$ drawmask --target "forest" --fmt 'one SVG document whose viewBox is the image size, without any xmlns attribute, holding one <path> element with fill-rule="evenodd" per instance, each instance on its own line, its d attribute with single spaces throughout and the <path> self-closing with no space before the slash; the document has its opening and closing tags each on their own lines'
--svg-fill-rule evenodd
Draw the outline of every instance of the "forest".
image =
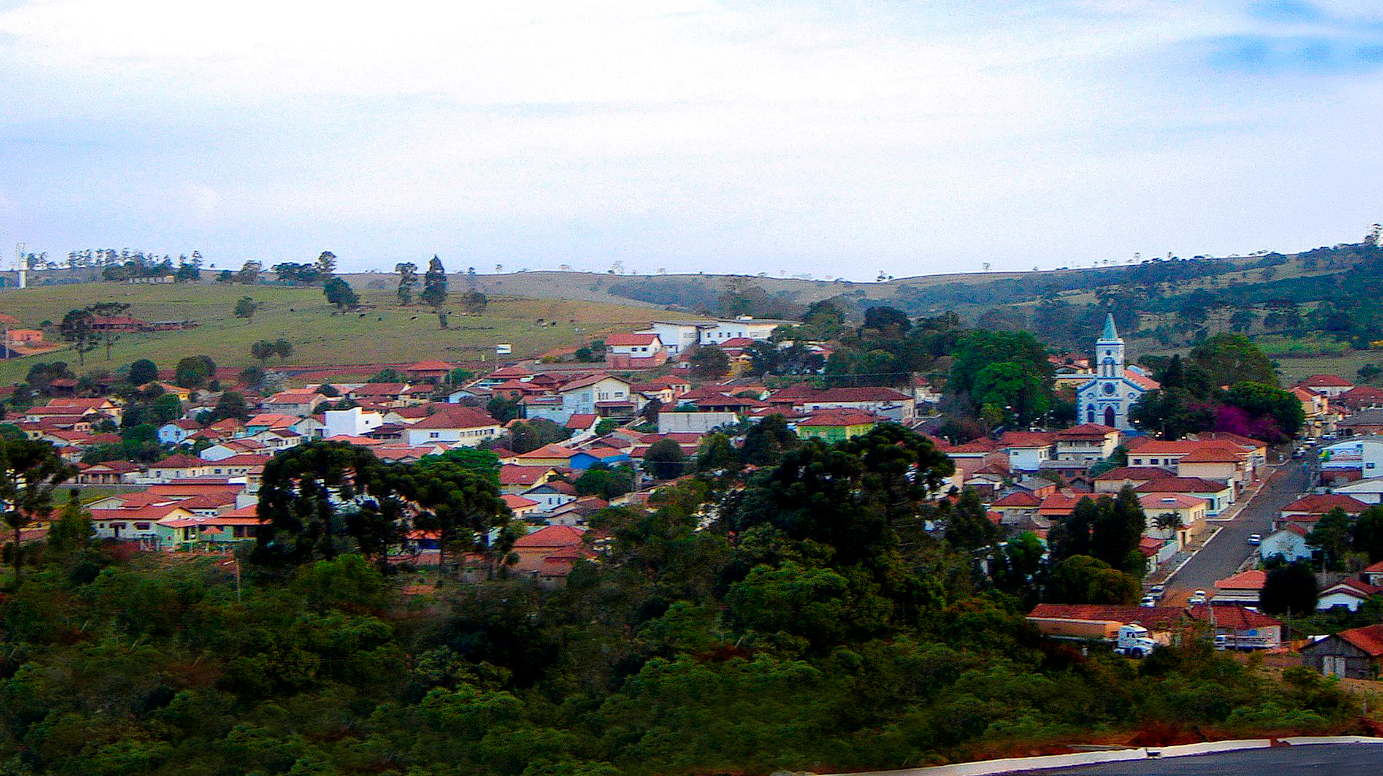
<svg viewBox="0 0 1383 776">
<path fill-rule="evenodd" d="M 1056 569 L 1024 538 L 999 545 L 974 497 L 931 506 L 951 463 L 924 439 L 891 424 L 834 446 L 804 442 L 769 424 L 739 449 L 712 435 L 689 475 L 660 488 L 647 508 L 614 507 L 597 514 L 588 535 L 597 558 L 576 564 L 564 589 L 545 590 L 507 573 L 504 538 L 521 531 L 496 504 L 492 473 L 457 459 L 394 469 L 349 446 L 319 442 L 279 456 L 266 470 L 260 515 L 272 524 L 234 557 L 132 552 L 127 545 L 97 543 L 76 497 L 55 508 L 53 529 L 0 595 L 0 772 L 16 774 L 545 774 L 765 774 L 781 768 L 822 772 L 921 765 L 1154 731 L 1193 736 L 1350 730 L 1360 710 L 1334 683 L 1300 668 L 1277 680 L 1194 634 L 1140 662 L 1041 639 L 1022 617 L 1033 597 L 1078 598 L 1097 588 L 1119 594 L 1130 515 L 1127 497 L 1090 502 L 1061 534 Z M 386 560 L 400 530 L 421 526 L 450 531 L 454 568 L 478 559 L 483 573 L 471 584 L 452 572 L 421 582 L 415 570 Z"/>
</svg>

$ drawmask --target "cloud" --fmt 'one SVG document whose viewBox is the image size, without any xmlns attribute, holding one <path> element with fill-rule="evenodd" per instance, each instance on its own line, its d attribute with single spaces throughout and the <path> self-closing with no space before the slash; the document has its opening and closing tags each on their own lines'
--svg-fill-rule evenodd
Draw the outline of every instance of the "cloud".
<svg viewBox="0 0 1383 776">
<path fill-rule="evenodd" d="M 613 0 L 443 4 L 404 0 L 373 8 L 307 0 L 193 4 L 160 0 L 41 0 L 0 6 L 0 101 L 22 109 L 0 114 L 0 168 L 26 171 L 9 189 L 24 206 L 24 232 L 56 254 L 90 243 L 220 251 L 229 265 L 237 255 L 312 255 L 329 245 L 349 267 L 448 252 L 475 266 L 630 261 L 646 266 L 872 275 L 884 261 L 893 275 L 976 266 L 1060 265 L 1079 257 L 1306 246 L 1362 213 L 1363 206 L 1294 209 L 1281 219 L 1277 183 L 1365 154 L 1337 184 L 1365 198 L 1375 190 L 1366 142 L 1333 134 L 1319 105 L 1331 99 L 1361 127 L 1378 113 L 1368 88 L 1380 55 L 1368 8 L 1291 3 L 1215 5 L 1178 0 L 1051 0 L 1022 3 L 762 3 L 745 0 Z M 1243 203 L 1225 215 L 1223 191 L 1243 183 Z M 1244 74 L 1289 77 L 1247 87 Z"/>
</svg>

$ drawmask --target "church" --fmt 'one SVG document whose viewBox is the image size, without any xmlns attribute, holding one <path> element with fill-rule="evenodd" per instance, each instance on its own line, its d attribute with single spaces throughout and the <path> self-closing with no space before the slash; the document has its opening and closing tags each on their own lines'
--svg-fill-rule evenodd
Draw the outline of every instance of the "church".
<svg viewBox="0 0 1383 776">
<path fill-rule="evenodd" d="M 1136 366 L 1126 367 L 1124 341 L 1118 335 L 1112 313 L 1106 319 L 1103 331 L 1095 345 L 1095 372 L 1092 379 L 1077 389 L 1077 405 L 1080 422 L 1096 423 L 1126 431 L 1133 429 L 1128 418 L 1132 407 L 1144 393 L 1158 388 L 1159 384 Z"/>
</svg>

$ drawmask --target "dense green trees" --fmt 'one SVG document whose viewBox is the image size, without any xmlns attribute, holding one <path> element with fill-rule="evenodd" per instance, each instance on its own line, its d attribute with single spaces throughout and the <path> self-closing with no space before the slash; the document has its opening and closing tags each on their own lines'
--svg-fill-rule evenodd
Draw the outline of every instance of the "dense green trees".
<svg viewBox="0 0 1383 776">
<path fill-rule="evenodd" d="M 984 537 L 943 542 L 924 529 L 946 462 L 925 441 L 894 425 L 845 445 L 806 443 L 747 477 L 742 491 L 692 477 L 656 492 L 647 508 L 611 508 L 592 516 L 594 561 L 577 561 L 563 589 L 545 591 L 508 573 L 508 515 L 494 511 L 494 480 L 444 456 L 401 470 L 345 446 L 317 442 L 281 455 L 266 469 L 261 513 L 273 521 L 244 572 L 239 600 L 231 564 L 179 554 L 147 563 L 90 543 L 79 508 L 65 509 L 35 571 L 0 603 L 0 763 L 21 772 L 115 774 L 328 773 L 427 776 L 479 773 L 519 776 L 869 770 L 961 759 L 998 748 L 1029 747 L 1089 729 L 1120 731 L 1166 723 L 1250 734 L 1265 730 L 1321 731 L 1358 717 L 1351 695 L 1300 671 L 1280 683 L 1193 638 L 1138 668 L 1102 649 L 1085 654 L 1040 639 L 1022 617 L 1023 597 L 1036 588 L 1076 600 L 1125 600 L 1130 578 L 1089 555 L 1062 559 L 1045 582 L 1040 543 L 1028 534 L 987 550 Z M 490 557 L 493 580 L 421 590 L 394 565 L 369 562 L 400 525 L 447 534 L 447 556 Z M 987 556 L 992 588 L 976 561 Z"/>
<path fill-rule="evenodd" d="M 1291 614 L 1300 616 L 1314 613 L 1318 599 L 1318 585 L 1313 571 L 1309 563 L 1299 561 L 1269 570 L 1264 586 L 1260 592 L 1260 606 L 1264 612 L 1276 615 Z"/>
<path fill-rule="evenodd" d="M 52 445 L 44 441 L 25 440 L 0 440 L 0 519 L 11 532 L 11 542 L 8 554 L 18 580 L 23 567 L 22 531 L 35 521 L 46 519 L 52 510 L 52 495 L 54 490 L 76 472 L 66 463 Z"/>
</svg>

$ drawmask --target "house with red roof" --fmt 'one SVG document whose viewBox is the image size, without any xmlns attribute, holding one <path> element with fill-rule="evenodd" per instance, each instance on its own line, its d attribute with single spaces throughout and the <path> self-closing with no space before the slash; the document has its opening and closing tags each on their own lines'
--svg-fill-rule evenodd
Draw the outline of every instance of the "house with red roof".
<svg viewBox="0 0 1383 776">
<path fill-rule="evenodd" d="M 1224 482 L 1194 477 L 1172 477 L 1165 476 L 1155 478 L 1135 487 L 1135 492 L 1140 495 L 1164 495 L 1175 494 L 1198 498 L 1206 501 L 1206 512 L 1208 516 L 1218 515 L 1230 506 L 1235 500 L 1235 489 L 1233 485 Z"/>
<path fill-rule="evenodd" d="M 1086 423 L 1057 432 L 1055 436 L 1055 459 L 1062 462 L 1093 463 L 1107 459 L 1112 455 L 1120 440 L 1120 433 L 1117 429 L 1097 423 Z"/>
<path fill-rule="evenodd" d="M 896 423 L 911 423 L 916 417 L 916 401 L 914 397 L 889 387 L 864 386 L 860 387 L 840 387 L 809 391 L 792 402 L 792 408 L 809 414 L 824 409 L 851 409 L 873 414 Z M 770 395 L 770 401 L 783 391 Z"/>
<path fill-rule="evenodd" d="M 1314 374 L 1298 382 L 1295 387 L 1302 387 L 1333 399 L 1345 393 L 1354 387 L 1352 383 L 1336 375 L 1328 374 Z"/>
<path fill-rule="evenodd" d="M 1175 539 L 1179 548 L 1184 548 L 1194 538 L 1206 530 L 1207 499 L 1176 493 L 1141 494 L 1138 499 L 1146 518 L 1145 535 L 1161 539 Z M 1176 527 L 1161 527 L 1159 523 L 1171 522 L 1172 518 L 1178 521 Z"/>
<path fill-rule="evenodd" d="M 1267 572 L 1260 570 L 1247 570 L 1216 581 L 1213 585 L 1218 592 L 1211 599 L 1212 604 L 1236 603 L 1251 606 L 1258 606 L 1260 593 L 1266 581 Z"/>
<path fill-rule="evenodd" d="M 1116 494 L 1126 486 L 1138 487 L 1154 480 L 1166 478 L 1170 475 L 1165 469 L 1150 467 L 1132 467 L 1127 466 L 1111 469 L 1094 477 L 1093 484 L 1093 492 L 1101 494 Z"/>
<path fill-rule="evenodd" d="M 1383 389 L 1367 385 L 1359 385 L 1337 396 L 1334 403 L 1355 412 L 1366 409 L 1383 408 Z"/>
<path fill-rule="evenodd" d="M 657 333 L 625 333 L 611 335 L 605 338 L 606 354 L 606 367 L 613 369 L 644 369 L 660 367 L 668 361 L 669 353 Z"/>
<path fill-rule="evenodd" d="M 1305 664 L 1324 675 L 1356 679 L 1374 679 L 1379 676 L 1380 662 L 1383 658 L 1383 625 L 1371 625 L 1343 631 L 1337 634 L 1322 637 L 1303 647 L 1299 651 Z"/>
<path fill-rule="evenodd" d="M 582 560 L 592 560 L 597 557 L 596 553 L 585 545 L 586 529 L 576 526 L 554 525 L 545 527 L 517 539 L 511 551 L 519 557 L 517 563 L 510 567 L 511 572 L 531 579 L 543 588 L 562 587 L 574 564 Z"/>
<path fill-rule="evenodd" d="M 261 411 L 267 413 L 294 416 L 299 418 L 306 417 L 314 413 L 319 405 L 327 401 L 327 397 L 312 389 L 293 389 L 276 393 L 268 397 L 261 402 Z"/>
<path fill-rule="evenodd" d="M 147 466 L 147 479 L 152 482 L 169 482 L 173 480 L 201 477 L 209 474 L 209 462 L 199 458 L 181 454 L 175 454 Z"/>
<path fill-rule="evenodd" d="M 133 483 L 141 472 L 140 466 L 132 462 L 115 460 L 91 464 L 85 464 L 79 465 L 75 480 L 76 484 L 83 485 L 108 485 Z"/>
<path fill-rule="evenodd" d="M 999 439 L 999 447 L 1007 452 L 1009 469 L 1016 472 L 1035 472 L 1040 470 L 1046 462 L 1052 460 L 1055 435 L 1046 432 L 1009 431 Z"/>
<path fill-rule="evenodd" d="M 1343 609 L 1353 612 L 1357 611 L 1360 605 L 1369 599 L 1379 594 L 1383 589 L 1354 578 L 1346 578 L 1320 591 L 1316 609 L 1320 611 L 1328 611 L 1334 609 Z"/>
<path fill-rule="evenodd" d="M 475 447 L 484 441 L 497 438 L 503 431 L 501 424 L 486 412 L 477 408 L 456 405 L 444 404 L 431 414 L 412 424 L 403 431 L 404 441 L 409 446 L 445 445 L 453 447 Z"/>
<path fill-rule="evenodd" d="M 1299 523 L 1288 523 L 1263 537 L 1258 548 L 1258 553 L 1261 560 L 1266 561 L 1274 556 L 1280 556 L 1287 562 L 1312 559 L 1313 550 L 1306 542 L 1306 536 L 1310 533 L 1309 529 Z"/>
<path fill-rule="evenodd" d="M 1213 629 L 1217 645 L 1230 649 L 1248 650 L 1253 649 L 1279 649 L 1282 644 L 1282 622 L 1245 606 L 1225 605 L 1196 605 L 1188 608 L 1188 613 L 1192 622 L 1205 624 Z M 1257 607 L 1257 600 L 1250 606 Z"/>
<path fill-rule="evenodd" d="M 866 434 L 874 428 L 882 419 L 869 413 L 852 409 L 827 409 L 818 411 L 798 421 L 795 426 L 795 433 L 802 438 L 817 438 L 829 443 L 841 441 Z"/>
<path fill-rule="evenodd" d="M 501 466 L 499 474 L 501 494 L 520 494 L 529 489 L 558 477 L 560 473 L 556 467 L 525 466 L 506 464 Z"/>
<path fill-rule="evenodd" d="M 434 359 L 421 361 L 406 367 L 401 370 L 408 377 L 410 382 L 420 382 L 441 383 L 446 381 L 454 368 L 454 366 L 444 361 Z"/>
<path fill-rule="evenodd" d="M 1298 523 L 1309 529 L 1327 513 L 1335 509 L 1342 509 L 1347 515 L 1356 516 L 1368 508 L 1368 505 L 1347 495 L 1333 494 L 1310 494 L 1284 506 L 1273 526 L 1279 528 L 1288 523 Z"/>
</svg>

